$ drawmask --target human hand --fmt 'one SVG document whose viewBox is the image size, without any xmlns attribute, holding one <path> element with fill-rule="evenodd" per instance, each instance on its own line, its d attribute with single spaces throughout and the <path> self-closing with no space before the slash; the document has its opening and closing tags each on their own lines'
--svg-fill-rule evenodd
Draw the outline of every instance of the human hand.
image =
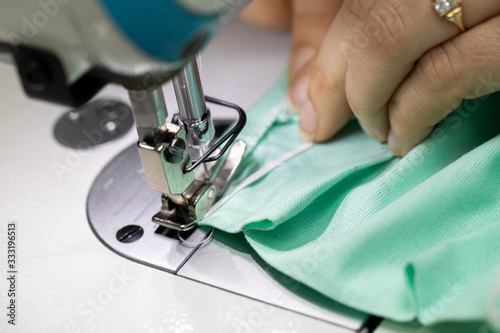
<svg viewBox="0 0 500 333">
<path fill-rule="evenodd" d="M 307 140 L 322 141 L 328 140 L 343 127 L 354 113 L 365 131 L 378 141 L 388 141 L 389 147 L 396 155 L 404 155 L 431 133 L 435 125 L 456 108 L 464 98 L 476 98 L 500 90 L 500 2 L 496 0 L 481 1 L 463 0 L 463 21 L 468 31 L 461 33 L 458 27 L 437 16 L 431 1 L 399 0 L 344 0 L 320 43 L 320 50 L 311 63 L 302 66 L 293 77 L 290 93 L 293 102 L 301 107 L 301 130 Z"/>
<path fill-rule="evenodd" d="M 309 72 L 312 64 L 318 53 L 324 38 L 342 4 L 342 0 L 253 0 L 249 6 L 241 13 L 240 17 L 249 22 L 265 28 L 278 29 L 292 29 L 291 55 L 289 65 L 289 77 L 291 89 L 289 98 L 291 109 L 299 114 L 301 105 L 307 100 L 307 91 Z"/>
</svg>

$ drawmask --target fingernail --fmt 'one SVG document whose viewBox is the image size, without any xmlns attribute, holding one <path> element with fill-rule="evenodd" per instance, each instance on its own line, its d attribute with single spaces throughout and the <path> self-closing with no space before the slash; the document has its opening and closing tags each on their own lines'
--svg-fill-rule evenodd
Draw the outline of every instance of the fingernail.
<svg viewBox="0 0 500 333">
<path fill-rule="evenodd" d="M 306 133 L 301 130 L 299 132 L 299 138 L 302 142 L 306 143 L 310 143 L 314 142 L 314 136 L 310 134 Z"/>
<path fill-rule="evenodd" d="M 387 130 L 384 128 L 375 128 L 369 127 L 363 123 L 359 122 L 360 125 L 364 132 L 374 139 L 380 142 L 387 142 L 388 138 Z"/>
<path fill-rule="evenodd" d="M 314 141 L 315 134 L 317 127 L 317 114 L 312 105 L 310 101 L 307 100 L 300 112 L 300 120 L 299 124 L 301 132 L 301 139 L 307 139 L 307 143 L 308 142 Z"/>
<path fill-rule="evenodd" d="M 301 107 L 307 102 L 308 96 L 307 97 L 308 81 L 309 80 L 308 76 L 304 76 L 296 81 L 292 87 L 289 94 L 291 104 L 298 105 L 296 106 Z"/>
<path fill-rule="evenodd" d="M 399 141 L 395 135 L 392 130 L 389 133 L 387 143 L 388 141 L 388 147 L 391 153 L 396 156 L 402 156 L 401 149 Z"/>
<path fill-rule="evenodd" d="M 288 94 L 286 98 L 286 104 L 289 111 L 295 114 L 299 114 L 300 112 L 300 106 L 296 105 L 291 98 L 289 94 Z"/>
<path fill-rule="evenodd" d="M 291 71 L 292 77 L 295 77 L 300 70 L 310 61 L 312 60 L 316 53 L 316 49 L 305 47 L 307 48 L 302 48 L 296 51 L 293 55 L 291 66 Z"/>
</svg>

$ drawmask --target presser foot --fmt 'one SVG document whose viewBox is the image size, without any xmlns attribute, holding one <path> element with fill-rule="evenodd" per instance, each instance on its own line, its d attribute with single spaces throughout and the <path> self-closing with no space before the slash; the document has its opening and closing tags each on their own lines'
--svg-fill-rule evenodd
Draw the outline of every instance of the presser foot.
<svg viewBox="0 0 500 333">
<path fill-rule="evenodd" d="M 162 194 L 162 208 L 158 213 L 153 216 L 152 221 L 162 226 L 181 231 L 189 230 L 195 226 L 203 217 L 213 205 L 229 184 L 242 160 L 246 149 L 246 144 L 241 140 L 234 142 L 225 159 L 218 162 L 211 170 L 212 175 L 203 181 L 197 180 L 193 181 L 189 187 L 181 194 Z"/>
</svg>

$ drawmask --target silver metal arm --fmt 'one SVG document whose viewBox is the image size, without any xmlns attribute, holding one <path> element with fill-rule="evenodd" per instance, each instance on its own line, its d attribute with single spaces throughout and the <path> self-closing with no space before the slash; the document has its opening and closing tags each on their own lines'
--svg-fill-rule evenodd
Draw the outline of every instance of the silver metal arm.
<svg viewBox="0 0 500 333">
<path fill-rule="evenodd" d="M 198 65 L 197 61 L 194 60 L 189 63 L 174 77 L 173 81 L 175 93 L 179 109 L 179 119 L 183 124 L 188 134 L 187 136 L 188 144 L 192 158 L 197 159 L 206 152 L 206 148 L 210 143 L 214 137 L 215 131 L 210 111 L 206 106 L 205 99 L 199 74 Z"/>
<path fill-rule="evenodd" d="M 182 127 L 175 124 L 166 122 L 167 116 L 167 110 L 161 86 L 155 88 L 142 90 L 129 90 L 129 95 L 139 138 L 138 147 L 141 160 L 149 187 L 154 190 L 167 194 L 182 194 L 186 188 L 194 179 L 194 175 L 190 173 L 184 173 L 184 168 L 192 163 L 187 148 L 185 131 Z"/>
<path fill-rule="evenodd" d="M 128 90 L 129 97 L 134 113 L 135 121 L 139 139 L 139 141 L 154 142 L 166 129 L 166 120 L 168 116 L 168 112 L 161 87 L 150 88 L 152 89 L 140 90 Z"/>
<path fill-rule="evenodd" d="M 186 65 L 173 79 L 174 88 L 179 108 L 179 115 L 187 121 L 200 121 L 204 116 L 207 109 L 199 72 L 197 61 L 193 60 Z"/>
</svg>

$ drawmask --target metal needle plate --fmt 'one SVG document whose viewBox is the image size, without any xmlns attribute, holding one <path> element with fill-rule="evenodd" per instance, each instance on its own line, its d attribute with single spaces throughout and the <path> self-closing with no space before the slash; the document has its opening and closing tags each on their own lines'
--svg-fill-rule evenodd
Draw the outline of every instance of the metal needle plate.
<svg viewBox="0 0 500 333">
<path fill-rule="evenodd" d="M 186 240 L 190 243 L 184 246 L 178 239 L 176 234 L 170 237 L 155 232 L 158 226 L 151 221 L 151 217 L 160 209 L 162 195 L 149 189 L 143 171 L 137 150 L 137 146 L 133 145 L 122 152 L 108 164 L 94 182 L 89 195 L 87 205 L 89 222 L 94 232 L 105 245 L 115 252 L 132 260 L 173 273 L 177 271 L 186 259 L 192 254 L 196 247 L 191 245 L 201 242 L 205 238 L 205 233 L 198 229 Z M 140 238 L 133 242 L 126 242 L 120 241 L 116 234 L 126 226 L 137 226 L 142 228 L 143 234 Z"/>
<path fill-rule="evenodd" d="M 89 222 L 95 234 L 110 249 L 120 255 L 140 263 L 209 285 L 328 322 L 359 332 L 364 326 L 369 316 L 341 305 L 292 280 L 269 266 L 262 261 L 241 235 L 227 234 L 217 230 L 208 234 L 197 228 L 191 235 L 168 232 L 170 237 L 155 232 L 158 226 L 150 220 L 160 207 L 160 194 L 149 189 L 143 173 L 137 148 L 134 144 L 114 158 L 104 169 L 95 181 L 90 191 L 87 207 Z"/>
</svg>

